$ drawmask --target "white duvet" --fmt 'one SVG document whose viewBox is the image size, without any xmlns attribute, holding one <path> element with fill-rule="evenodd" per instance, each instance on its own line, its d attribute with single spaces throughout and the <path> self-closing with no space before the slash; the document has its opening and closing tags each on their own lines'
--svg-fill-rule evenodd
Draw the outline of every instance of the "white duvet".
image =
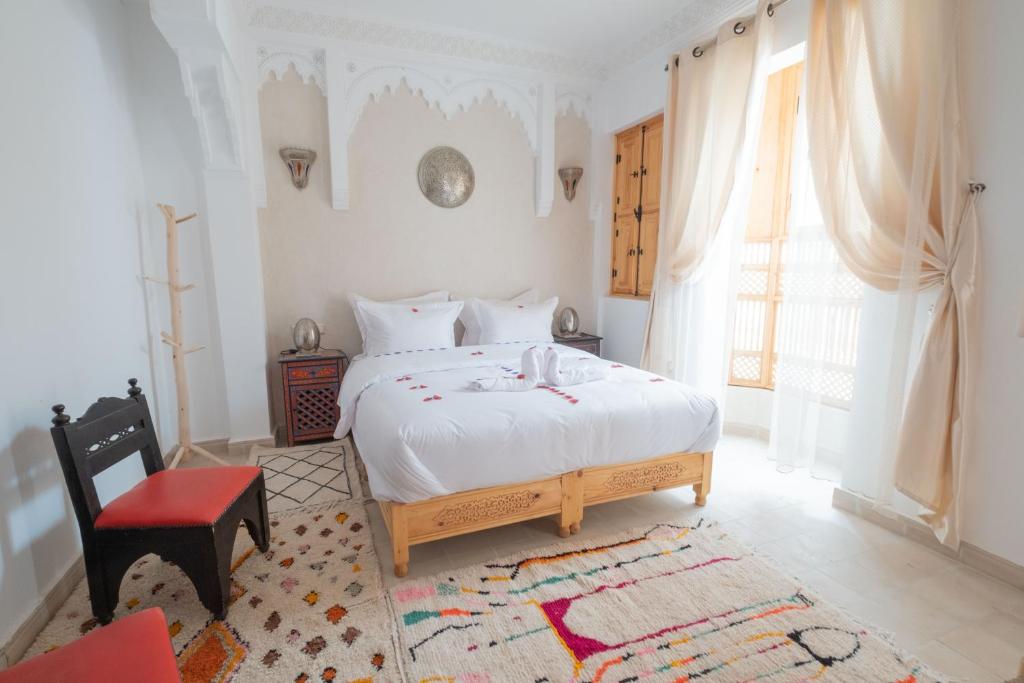
<svg viewBox="0 0 1024 683">
<path fill-rule="evenodd" d="M 554 344 L 567 368 L 578 362 L 609 365 L 609 379 L 564 388 L 539 388 L 521 392 L 481 392 L 468 389 L 469 382 L 478 378 L 518 374 L 522 352 L 534 343 L 470 346 L 365 357 L 354 360 L 344 377 L 339 397 L 341 417 L 334 436 L 341 438 L 351 430 L 365 465 L 374 497 L 406 503 L 482 487 L 529 481 L 557 475 L 581 468 L 635 461 L 682 451 L 701 452 L 712 450 L 721 430 L 719 410 L 713 398 L 684 385 L 634 368 L 606 361 L 576 349 Z"/>
</svg>

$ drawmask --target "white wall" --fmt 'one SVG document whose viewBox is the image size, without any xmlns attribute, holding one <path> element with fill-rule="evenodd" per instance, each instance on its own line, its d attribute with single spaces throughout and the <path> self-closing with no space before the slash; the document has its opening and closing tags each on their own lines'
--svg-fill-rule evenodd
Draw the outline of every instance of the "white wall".
<svg viewBox="0 0 1024 683">
<path fill-rule="evenodd" d="M 131 56 L 127 74 L 130 100 L 147 196 L 144 203 L 146 272 L 153 277 L 166 279 L 166 244 L 164 219 L 156 203 L 173 204 L 180 215 L 198 211 L 199 217 L 179 226 L 179 256 L 182 282 L 195 284 L 197 288 L 183 294 L 183 318 L 187 346 L 206 345 L 207 349 L 187 356 L 192 432 L 193 440 L 200 441 L 230 437 L 226 391 L 209 238 L 209 229 L 201 175 L 202 169 L 201 146 L 188 101 L 183 93 L 177 58 L 155 26 L 146 3 L 136 2 L 121 4 Z M 159 363 L 156 398 L 161 428 L 161 443 L 167 450 L 177 441 L 176 399 L 169 347 L 158 342 L 154 349 Z M 153 339 L 157 340 L 161 328 L 169 331 L 169 308 L 167 287 L 156 282 L 146 285 L 147 300 L 154 314 L 150 330 Z"/>
<path fill-rule="evenodd" d="M 0 283 L 2 290 L 0 346 L 3 400 L 0 404 L 0 642 L 5 641 L 78 554 L 78 532 L 48 429 L 51 404 L 63 402 L 74 417 L 101 395 L 124 395 L 126 378 L 136 376 L 147 391 L 153 384 L 144 294 L 139 278 L 145 206 L 141 164 L 126 87 L 128 58 L 120 3 L 70 0 L 11 4 L 0 27 L 0 63 L 5 64 L 6 94 L 0 101 L 0 121 L 7 163 L 0 165 L 0 204 L 3 208 Z M 129 485 L 142 474 L 137 461 L 107 478 L 108 494 Z"/>
<path fill-rule="evenodd" d="M 0 353 L 11 361 L 0 367 L 0 488 L 0 643 L 4 643 L 80 553 L 78 531 L 48 430 L 51 403 L 66 403 L 68 415 L 78 416 L 100 395 L 125 395 L 127 377 L 136 376 L 150 400 L 163 448 L 168 451 L 176 441 L 175 400 L 168 351 L 157 336 L 167 325 L 167 292 L 163 286 L 143 282 L 142 274 L 165 277 L 164 223 L 155 202 L 175 203 L 181 211 L 203 210 L 198 139 L 174 54 L 153 25 L 147 4 L 109 0 L 49 0 L 15 5 L 0 26 L 0 64 L 23 64 L 32 55 L 30 68 L 7 68 L 5 97 L 0 100 L 0 130 L 4 130 L 4 151 L 12 162 L 0 167 L 0 245 Z M 182 276 L 200 287 L 186 296 L 185 321 L 190 342 L 211 344 L 211 350 L 190 356 L 194 435 L 198 439 L 226 436 L 224 383 L 216 350 L 217 317 L 210 285 L 206 223 L 200 219 L 181 231 Z M 109 500 L 144 476 L 137 456 L 98 477 L 101 501 Z"/>
<path fill-rule="evenodd" d="M 603 85 L 597 99 L 600 112 L 600 125 L 594 132 L 594 192 L 601 193 L 597 203 L 599 210 L 596 215 L 594 239 L 594 285 L 597 297 L 599 327 L 597 333 L 604 337 L 602 350 L 605 357 L 618 362 L 639 366 L 642 350 L 643 332 L 648 310 L 648 301 L 610 295 L 610 279 L 612 235 L 612 196 L 614 189 L 612 171 L 614 160 L 614 134 L 646 119 L 664 109 L 666 89 L 666 76 L 663 68 L 667 55 L 657 52 L 619 72 Z"/>
<path fill-rule="evenodd" d="M 1024 397 L 1024 339 L 1015 335 L 1024 307 L 1024 230 L 1021 226 L 1021 189 L 1024 184 L 1024 128 L 1020 125 L 1024 104 L 1024 45 L 1019 30 L 1024 24 L 1024 3 L 1014 0 L 974 0 L 964 3 L 962 33 L 964 98 L 974 177 L 988 185 L 978 208 L 981 241 L 980 322 L 980 347 L 976 354 L 977 395 L 968 398 L 975 417 L 975 432 L 965 462 L 967 469 L 963 539 L 1019 564 L 1024 564 L 1024 532 L 1020 529 L 1024 513 Z"/>
</svg>

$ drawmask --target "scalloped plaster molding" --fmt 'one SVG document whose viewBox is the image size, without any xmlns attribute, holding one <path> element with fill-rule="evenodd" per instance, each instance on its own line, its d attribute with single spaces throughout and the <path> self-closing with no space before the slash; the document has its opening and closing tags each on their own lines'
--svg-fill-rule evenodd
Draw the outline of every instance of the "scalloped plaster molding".
<svg viewBox="0 0 1024 683">
<path fill-rule="evenodd" d="M 304 83 L 313 84 L 319 87 L 322 93 L 326 96 L 326 76 L 325 72 L 326 54 L 323 49 L 290 47 L 270 48 L 261 45 L 257 50 L 258 88 L 271 77 L 280 80 L 290 67 L 294 67 Z"/>
<path fill-rule="evenodd" d="M 278 77 L 293 65 L 304 82 L 319 86 L 327 98 L 331 172 L 331 198 L 333 209 L 348 210 L 350 203 L 350 176 L 348 158 L 348 142 L 366 105 L 405 84 L 448 118 L 490 96 L 522 124 L 528 143 L 536 158 L 535 212 L 540 218 L 550 215 L 554 197 L 554 124 L 557 108 L 554 86 L 549 83 L 535 83 L 457 69 L 364 58 L 357 60 L 348 58 L 339 46 L 322 49 L 263 45 L 257 48 L 258 88 L 270 77 Z M 590 97 L 579 93 L 567 93 L 566 107 L 572 106 L 582 113 Z"/>
<path fill-rule="evenodd" d="M 555 53 L 511 44 L 424 29 L 402 27 L 384 23 L 263 4 L 251 3 L 248 24 L 253 27 L 315 36 L 391 48 L 411 50 L 432 54 L 525 68 L 546 72 L 563 74 L 581 78 L 602 79 L 607 76 L 607 69 L 601 65 Z"/>
<path fill-rule="evenodd" d="M 348 132 L 352 133 L 367 102 L 376 101 L 386 92 L 394 92 L 403 82 L 449 119 L 459 112 L 466 111 L 489 95 L 522 123 L 531 148 L 537 154 L 538 136 L 537 127 L 538 89 L 536 85 L 520 84 L 472 74 L 461 74 L 447 70 L 389 64 L 377 64 L 361 70 L 356 62 L 349 62 L 345 69 L 354 75 L 348 86 L 346 99 L 351 103 Z"/>
<path fill-rule="evenodd" d="M 578 91 L 560 90 L 556 96 L 556 110 L 559 115 L 566 115 L 571 111 L 585 120 L 593 127 L 592 102 L 592 96 L 588 93 Z"/>
</svg>

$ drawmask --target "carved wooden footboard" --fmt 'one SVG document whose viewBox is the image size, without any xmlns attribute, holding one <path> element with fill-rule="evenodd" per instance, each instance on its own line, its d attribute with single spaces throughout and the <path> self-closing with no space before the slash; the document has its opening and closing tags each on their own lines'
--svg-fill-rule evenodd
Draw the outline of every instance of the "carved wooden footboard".
<svg viewBox="0 0 1024 683">
<path fill-rule="evenodd" d="M 696 505 L 704 505 L 711 487 L 712 452 L 700 453 L 678 453 L 631 463 L 582 469 L 554 477 L 518 484 L 485 488 L 433 498 L 413 503 L 378 502 L 391 537 L 395 574 L 400 577 L 407 573 L 411 545 L 546 516 L 557 516 L 558 534 L 564 538 L 580 530 L 585 505 L 620 499 L 684 485 L 692 485 L 696 494 Z"/>
</svg>

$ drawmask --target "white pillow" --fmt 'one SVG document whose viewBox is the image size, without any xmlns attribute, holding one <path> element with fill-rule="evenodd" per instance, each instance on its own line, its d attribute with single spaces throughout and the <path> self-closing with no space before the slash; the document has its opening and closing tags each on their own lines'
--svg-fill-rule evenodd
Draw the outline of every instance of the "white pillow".
<svg viewBox="0 0 1024 683">
<path fill-rule="evenodd" d="M 477 308 L 481 330 L 479 344 L 528 341 L 547 342 L 553 341 L 551 330 L 554 311 L 558 304 L 558 298 L 554 297 L 543 302 L 535 304 L 494 303 L 483 301 L 478 301 Z"/>
<path fill-rule="evenodd" d="M 377 302 L 373 300 L 355 293 L 349 293 L 347 297 L 352 308 L 362 340 L 365 346 L 366 338 L 365 323 L 363 319 L 357 303 L 361 301 L 375 303 L 391 303 L 395 304 L 410 303 L 448 302 L 449 298 L 449 292 L 441 290 L 413 297 L 398 299 L 386 302 Z"/>
<path fill-rule="evenodd" d="M 454 348 L 454 324 L 463 306 L 462 302 L 397 304 L 366 301 L 356 301 L 356 309 L 362 314 L 365 328 L 363 353 L 370 356 L 396 352 Z"/>
<path fill-rule="evenodd" d="M 464 326 L 465 330 L 461 343 L 462 346 L 479 344 L 480 332 L 479 314 L 476 307 L 479 302 L 496 303 L 532 304 L 537 302 L 537 290 L 529 289 L 506 300 L 469 298 L 465 299 L 465 305 L 459 317 Z"/>
</svg>

